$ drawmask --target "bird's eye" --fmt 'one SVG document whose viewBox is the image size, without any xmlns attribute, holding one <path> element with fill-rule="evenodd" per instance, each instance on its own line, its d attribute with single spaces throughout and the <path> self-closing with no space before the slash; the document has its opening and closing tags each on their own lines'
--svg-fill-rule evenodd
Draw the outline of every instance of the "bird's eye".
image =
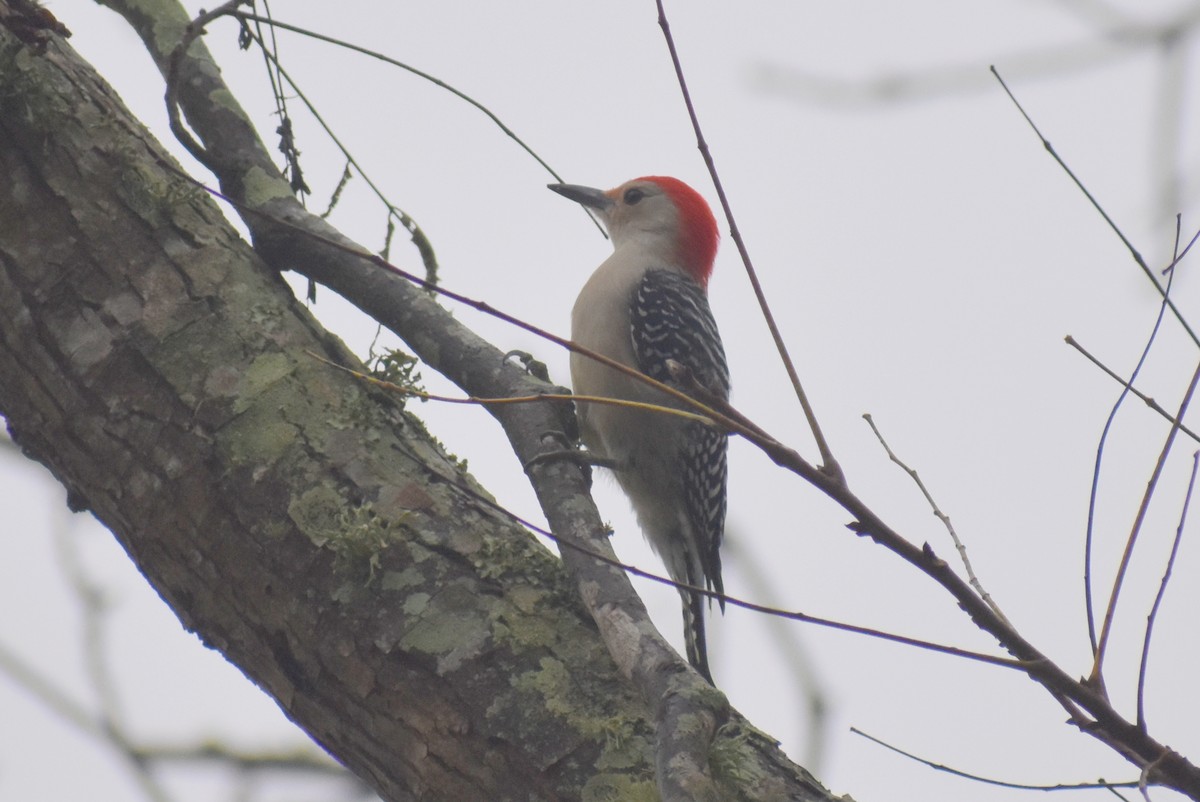
<svg viewBox="0 0 1200 802">
<path fill-rule="evenodd" d="M 626 204 L 630 205 L 634 205 L 641 201 L 647 194 L 641 189 L 636 187 L 630 189 L 625 192 L 623 198 Z"/>
</svg>

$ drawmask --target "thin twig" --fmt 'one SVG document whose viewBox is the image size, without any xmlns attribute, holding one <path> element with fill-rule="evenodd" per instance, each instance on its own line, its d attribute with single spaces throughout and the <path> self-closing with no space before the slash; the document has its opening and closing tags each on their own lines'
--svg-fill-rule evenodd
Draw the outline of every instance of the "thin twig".
<svg viewBox="0 0 1200 802">
<path fill-rule="evenodd" d="M 1153 398 L 1146 395 L 1113 371 L 1092 354 L 1069 334 L 1063 339 L 1066 343 L 1075 349 L 1111 378 L 1126 389 L 1172 425 L 1177 425 L 1180 431 L 1196 442 L 1200 444 L 1200 433 L 1196 432 L 1176 419 L 1170 412 L 1166 410 Z"/>
<path fill-rule="evenodd" d="M 1148 657 L 1154 624 L 1171 575 L 1183 534 L 1187 514 L 1200 465 L 1200 451 L 1193 452 L 1193 466 L 1185 498 L 1181 509 L 1179 521 L 1170 552 L 1157 594 L 1148 615 L 1140 663 L 1137 690 L 1137 724 L 1143 731 L 1147 730 L 1144 706 L 1144 693 L 1148 664 Z"/>
<path fill-rule="evenodd" d="M 730 227 L 730 235 L 737 248 L 753 290 L 776 347 L 805 415 L 821 455 L 821 470 L 836 481 L 845 484 L 844 476 L 824 436 L 773 315 L 745 245 L 717 171 L 711 151 L 704 137 L 688 88 L 662 0 L 657 0 L 658 21 L 665 37 L 681 91 L 697 140 L 697 144 L 712 179 L 724 213 Z"/>
<path fill-rule="evenodd" d="M 404 210 L 392 202 L 359 163 L 353 155 L 291 76 L 268 49 L 259 35 L 251 32 L 251 36 L 258 45 L 264 56 L 295 93 L 321 128 L 371 190 L 388 211 L 390 220 L 393 215 L 409 233 L 411 240 L 421 255 L 428 282 L 437 283 L 438 265 L 432 244 L 419 224 Z M 244 17 L 258 21 L 258 17 L 238 14 L 234 16 L 240 19 Z"/>
<path fill-rule="evenodd" d="M 485 115 L 508 137 L 531 157 L 559 183 L 566 182 L 546 161 L 512 130 L 493 112 L 481 103 L 462 91 L 426 72 L 376 51 L 339 39 L 279 21 L 240 11 L 233 11 L 229 15 L 243 21 L 248 20 L 264 23 L 275 29 L 281 29 L 341 47 L 376 59 L 404 70 L 437 86 L 464 101 Z M 589 214 L 589 217 L 606 239 L 608 235 L 595 217 Z"/>
<path fill-rule="evenodd" d="M 265 42 L 261 23 L 256 23 L 254 32 L 242 22 L 242 37 L 239 37 L 239 45 L 247 49 L 251 40 L 257 42 L 262 56 L 280 124 L 275 132 L 281 136 L 278 148 L 283 155 L 286 165 L 284 172 L 294 193 L 302 204 L 306 206 L 305 196 L 311 192 L 304 181 L 299 161 L 300 152 L 296 145 L 296 136 L 287 107 L 287 97 L 284 91 L 280 65 L 278 41 L 273 28 L 269 28 L 270 46 Z M 272 17 L 269 3 L 263 0 L 267 19 Z"/>
<path fill-rule="evenodd" d="M 268 79 L 271 86 L 272 94 L 276 107 L 276 113 L 282 120 L 288 118 L 287 105 L 287 100 L 282 87 L 280 77 L 272 64 L 273 58 L 278 64 L 278 43 L 272 27 L 270 30 L 271 44 L 269 48 L 265 45 L 262 33 L 262 23 L 256 22 L 257 40 L 263 55 Z M 265 4 L 268 19 L 272 16 L 270 11 L 269 4 Z"/>
<path fill-rule="evenodd" d="M 1094 657 L 1097 651 L 1097 639 L 1095 627 L 1094 596 L 1092 590 L 1092 566 L 1095 514 L 1104 449 L 1109 433 L 1121 406 L 1129 393 L 1134 392 L 1132 388 L 1152 348 L 1166 312 L 1165 298 L 1169 297 L 1175 274 L 1173 269 L 1169 275 L 1163 301 L 1159 306 L 1159 311 L 1150 334 L 1139 358 L 1127 381 L 1121 380 L 1123 387 L 1107 418 L 1097 446 L 1089 497 L 1085 536 L 1084 565 L 1084 580 L 1085 606 L 1089 637 Z M 1176 232 L 1173 253 L 1178 256 L 1179 247 L 1180 217 L 1176 216 Z M 1096 364 L 1101 364 L 1081 348 L 1075 346 Z M 1146 402 L 1154 408 L 1158 404 L 1151 399 Z M 1074 339 L 1068 337 L 1068 343 L 1075 345 Z M 1165 409 L 1157 408 L 1166 416 Z M 1108 370 L 1105 366 L 1100 365 L 1104 370 Z"/>
<path fill-rule="evenodd" d="M 995 77 L 1049 154 L 1067 174 L 1118 237 L 1130 253 L 1135 262 L 1150 281 L 1173 313 L 1179 323 L 1196 345 L 1200 347 L 1200 338 L 1188 323 L 1183 314 L 1169 297 L 1163 287 L 1138 251 L 1082 182 L 1068 166 L 1026 112 L 993 65 L 991 71 Z M 1171 264 L 1177 263 L 1188 251 L 1197 240 L 1194 236 L 1188 246 Z"/>
<path fill-rule="evenodd" d="M 942 512 L 916 470 L 910 467 L 897 456 L 888 444 L 869 413 L 864 413 L 863 417 L 866 421 L 891 460 L 910 476 L 924 496 L 933 513 L 942 523 L 948 532 L 964 566 L 970 584 L 999 619 L 1012 626 L 1010 622 L 990 595 L 984 588 L 974 572 L 965 546 L 959 538 L 948 515 Z"/>
<path fill-rule="evenodd" d="M 1102 779 L 1089 783 L 1062 783 L 1050 785 L 1027 784 L 998 780 L 967 772 L 925 759 L 882 740 L 855 727 L 850 727 L 851 732 L 891 751 L 936 770 L 985 784 L 1013 789 L 1042 791 L 1085 790 L 1121 788 L 1138 788 L 1138 781 L 1126 781 L 1110 784 Z"/>
<path fill-rule="evenodd" d="M 438 395 L 411 387 L 402 386 L 338 364 L 311 351 L 305 351 L 309 356 L 329 366 L 386 390 L 426 400 L 452 404 L 486 406 L 529 403 L 541 403 L 549 401 L 578 402 L 615 406 L 678 417 L 712 426 L 716 425 L 715 421 L 707 416 L 657 404 L 601 396 L 579 395 L 568 393 L 540 393 L 535 395 L 488 398 L 471 396 L 457 397 Z"/>
<path fill-rule="evenodd" d="M 1102 667 L 1112 623 L 1123 582 L 1137 540 L 1160 476 L 1180 427 L 1177 422 L 1171 427 L 1150 478 L 1138 510 L 1119 565 L 1100 633 L 1097 652 L 1089 680 L 1098 687 L 1102 687 Z M 1176 420 L 1182 420 L 1195 390 L 1200 381 L 1200 365 L 1198 363 L 1176 416 Z"/>
</svg>

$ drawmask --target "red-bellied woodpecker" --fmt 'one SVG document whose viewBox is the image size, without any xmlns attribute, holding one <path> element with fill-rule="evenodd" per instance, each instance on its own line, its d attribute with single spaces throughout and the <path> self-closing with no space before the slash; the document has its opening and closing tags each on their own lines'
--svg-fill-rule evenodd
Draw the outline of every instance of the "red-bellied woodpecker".
<svg viewBox="0 0 1200 802">
<path fill-rule="evenodd" d="M 651 176 L 635 179 L 609 191 L 554 183 L 550 189 L 595 211 L 611 236 L 614 252 L 591 274 L 572 311 L 572 338 L 576 343 L 675 387 L 667 362 L 671 360 L 687 368 L 698 383 L 723 400 L 729 397 L 729 377 L 723 345 L 705 293 L 718 243 L 718 226 L 705 200 L 677 178 Z M 722 431 L 696 421 L 622 406 L 581 403 L 578 410 L 583 441 L 591 453 L 611 463 L 617 480 L 631 502 L 646 539 L 663 560 L 673 581 L 723 592 L 719 552 L 726 514 L 727 437 Z M 683 404 L 635 379 L 574 352 L 570 358 L 573 392 L 683 408 Z M 681 590 L 688 661 L 711 683 L 701 595 Z"/>
</svg>

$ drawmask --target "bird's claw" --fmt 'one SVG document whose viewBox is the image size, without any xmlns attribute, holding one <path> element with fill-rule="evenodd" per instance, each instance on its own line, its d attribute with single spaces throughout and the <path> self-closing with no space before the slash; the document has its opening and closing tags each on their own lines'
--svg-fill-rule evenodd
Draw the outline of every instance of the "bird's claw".
<svg viewBox="0 0 1200 802">
<path fill-rule="evenodd" d="M 518 359 L 522 364 L 527 373 L 543 381 L 550 382 L 547 366 L 542 362 L 536 359 L 528 352 L 517 349 L 513 349 L 506 353 L 503 358 L 503 362 L 507 362 L 514 357 Z"/>
<path fill-rule="evenodd" d="M 589 452 L 576 447 L 573 441 L 560 431 L 548 431 L 543 434 L 543 440 L 549 439 L 554 441 L 562 447 L 555 448 L 539 453 L 524 463 L 523 468 L 528 475 L 536 466 L 556 460 L 563 459 L 573 461 L 583 469 L 589 486 L 592 481 L 592 466 L 598 466 L 612 469 L 615 465 L 614 461 Z"/>
</svg>

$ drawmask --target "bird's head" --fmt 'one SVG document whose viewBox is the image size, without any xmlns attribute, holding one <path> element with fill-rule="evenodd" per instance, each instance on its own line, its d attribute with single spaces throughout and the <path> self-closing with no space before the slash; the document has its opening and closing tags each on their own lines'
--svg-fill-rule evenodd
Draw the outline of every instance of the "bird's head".
<svg viewBox="0 0 1200 802">
<path fill-rule="evenodd" d="M 550 189 L 595 211 L 609 232 L 615 250 L 628 245 L 644 248 L 655 257 L 664 259 L 684 270 L 704 288 L 711 274 L 719 237 L 717 222 L 704 198 L 684 182 L 671 177 L 647 176 L 632 180 L 607 191 L 577 185 L 549 184 Z"/>
</svg>

